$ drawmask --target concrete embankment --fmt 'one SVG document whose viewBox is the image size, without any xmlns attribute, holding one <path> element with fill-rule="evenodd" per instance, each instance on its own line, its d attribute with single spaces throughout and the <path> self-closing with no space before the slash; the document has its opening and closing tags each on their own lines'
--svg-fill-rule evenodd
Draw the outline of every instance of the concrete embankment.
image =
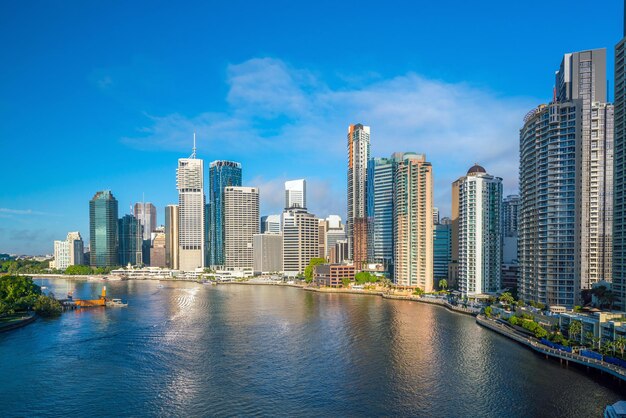
<svg viewBox="0 0 626 418">
<path fill-rule="evenodd" d="M 588 367 L 611 375 L 623 381 L 626 381 L 626 369 L 607 363 L 603 361 L 589 358 L 574 353 L 570 353 L 552 348 L 544 345 L 533 339 L 520 334 L 506 325 L 500 323 L 483 315 L 477 315 L 476 322 L 480 325 L 511 339 L 549 358 L 559 359 L 559 361 L 569 364 L 569 362 Z"/>
</svg>

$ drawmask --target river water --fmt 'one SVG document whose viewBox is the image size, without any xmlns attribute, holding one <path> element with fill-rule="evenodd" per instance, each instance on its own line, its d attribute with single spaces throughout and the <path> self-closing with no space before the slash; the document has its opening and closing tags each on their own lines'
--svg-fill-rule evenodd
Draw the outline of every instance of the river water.
<svg viewBox="0 0 626 418">
<path fill-rule="evenodd" d="M 604 406 L 626 397 L 626 387 L 598 374 L 590 376 L 576 367 L 566 368 L 476 324 L 474 319 L 439 307 L 415 302 L 386 300 L 375 296 L 319 294 L 288 287 L 231 285 L 210 286 L 157 281 L 93 282 L 37 279 L 61 297 L 71 285 L 77 297 L 98 296 L 104 283 L 110 297 L 119 297 L 130 302 L 127 308 L 93 308 L 64 313 L 60 319 L 40 320 L 21 329 L 0 334 L 0 416 L 247 416 L 252 415 L 297 416 L 556 417 L 601 417 Z"/>
</svg>

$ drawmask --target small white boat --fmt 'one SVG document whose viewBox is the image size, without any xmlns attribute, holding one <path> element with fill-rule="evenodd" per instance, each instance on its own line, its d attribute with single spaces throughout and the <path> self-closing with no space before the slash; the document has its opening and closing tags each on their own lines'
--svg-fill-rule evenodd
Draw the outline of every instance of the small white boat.
<svg viewBox="0 0 626 418">
<path fill-rule="evenodd" d="M 109 307 L 127 307 L 128 305 L 128 303 L 124 303 L 121 299 L 114 298 L 116 299 L 113 299 L 106 301 L 106 306 Z"/>
</svg>

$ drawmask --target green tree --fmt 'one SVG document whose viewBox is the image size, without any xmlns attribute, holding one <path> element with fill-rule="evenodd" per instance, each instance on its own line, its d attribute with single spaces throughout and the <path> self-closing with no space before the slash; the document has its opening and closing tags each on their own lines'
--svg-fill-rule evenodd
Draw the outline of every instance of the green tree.
<svg viewBox="0 0 626 418">
<path fill-rule="evenodd" d="M 363 284 L 372 282 L 376 282 L 378 280 L 376 276 L 368 272 L 363 271 L 358 273 L 355 276 L 355 280 L 357 284 Z"/>
<path fill-rule="evenodd" d="M 514 299 L 510 292 L 505 292 L 499 297 L 499 301 L 507 305 L 511 305 L 514 301 Z"/>
<path fill-rule="evenodd" d="M 491 306 L 487 306 L 484 310 L 485 315 L 489 318 L 491 318 L 492 314 L 492 308 Z"/>
<path fill-rule="evenodd" d="M 92 274 L 92 271 L 91 267 L 83 265 L 71 265 L 73 266 L 68 266 L 66 270 L 65 269 L 65 274 L 70 275 L 87 275 Z"/>
<path fill-rule="evenodd" d="M 615 348 L 619 351 L 622 358 L 624 357 L 624 350 L 626 347 L 626 338 L 625 338 L 621 336 L 617 338 L 616 339 L 614 343 L 615 344 Z"/>
<path fill-rule="evenodd" d="M 55 299 L 53 295 L 45 296 L 47 295 L 39 295 L 33 307 L 36 313 L 44 317 L 52 317 L 59 316 L 62 311 L 62 307 L 60 303 Z"/>
<path fill-rule="evenodd" d="M 580 321 L 572 321 L 568 329 L 568 335 L 570 340 L 574 341 L 574 338 L 576 341 L 580 341 L 582 330 L 582 325 Z"/>
<path fill-rule="evenodd" d="M 448 286 L 447 280 L 445 279 L 440 279 L 438 283 L 438 286 L 440 290 L 446 290 Z"/>
<path fill-rule="evenodd" d="M 34 304 L 41 292 L 40 287 L 35 284 L 31 277 L 7 275 L 0 278 L 0 301 L 8 305 L 8 309 L 16 311 L 22 311 L 30 309 Z"/>
<path fill-rule="evenodd" d="M 309 263 L 309 264 L 305 269 L 304 275 L 306 283 L 311 283 L 313 280 L 314 271 L 314 267 L 317 265 L 323 264 L 327 263 L 325 258 L 312 258 Z"/>
<path fill-rule="evenodd" d="M 351 282 L 350 278 L 346 277 L 342 279 L 342 286 L 347 288 L 347 286 L 348 288 Z"/>
</svg>

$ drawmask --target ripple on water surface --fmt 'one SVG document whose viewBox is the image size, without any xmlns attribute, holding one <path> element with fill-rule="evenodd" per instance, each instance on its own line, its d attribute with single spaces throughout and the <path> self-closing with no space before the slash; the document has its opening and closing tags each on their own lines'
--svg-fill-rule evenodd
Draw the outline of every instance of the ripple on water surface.
<svg viewBox="0 0 626 418">
<path fill-rule="evenodd" d="M 435 306 L 368 296 L 310 293 L 291 288 L 264 286 L 203 286 L 191 283 L 159 283 L 147 281 L 107 283 L 109 295 L 129 301 L 128 309 L 88 309 L 67 313 L 57 320 L 41 320 L 22 329 L 0 335 L 0 401 L 3 416 L 52 416 L 76 414 L 98 416 L 124 415 L 193 416 L 270 415 L 287 416 L 521 416 L 601 416 L 603 406 L 624 397 L 621 389 L 607 379 L 591 378 L 573 367 L 569 370 L 475 324 L 474 319 Z M 99 294 L 103 283 L 74 281 L 71 285 L 80 298 Z M 49 280 L 47 285 L 60 295 L 68 286 L 63 280 Z"/>
</svg>

